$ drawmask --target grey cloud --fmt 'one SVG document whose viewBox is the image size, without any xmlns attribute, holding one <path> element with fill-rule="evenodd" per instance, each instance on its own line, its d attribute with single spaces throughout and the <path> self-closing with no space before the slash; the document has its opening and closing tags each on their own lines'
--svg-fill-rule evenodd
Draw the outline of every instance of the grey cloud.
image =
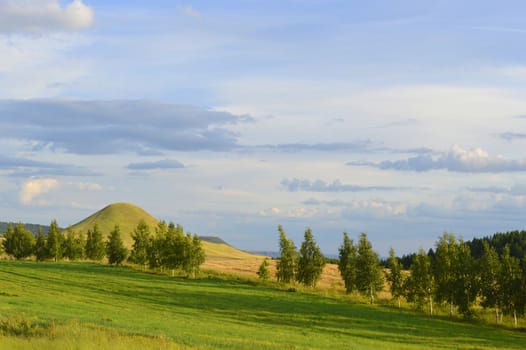
<svg viewBox="0 0 526 350">
<path fill-rule="evenodd" d="M 272 145 L 268 145 L 256 146 L 259 148 L 263 148 L 272 150 L 280 152 L 288 152 L 295 153 L 293 152 L 314 151 L 326 152 L 341 151 L 346 151 L 357 152 L 372 151 L 372 142 L 368 140 L 364 141 L 348 142 L 320 143 L 311 144 L 301 143 L 282 144 Z"/>
<path fill-rule="evenodd" d="M 312 181 L 304 179 L 292 178 L 294 179 L 285 179 L 281 181 L 281 185 L 291 192 L 303 191 L 310 192 L 351 192 L 374 191 L 388 191 L 404 189 L 409 189 L 405 187 L 377 186 L 363 186 L 344 184 L 339 179 L 335 180 L 331 183 L 328 183 L 318 179 L 319 180 Z"/>
<path fill-rule="evenodd" d="M 510 141 L 521 139 L 526 139 L 526 134 L 524 133 L 506 132 L 504 133 L 499 134 L 499 137 L 505 140 Z"/>
<path fill-rule="evenodd" d="M 470 187 L 469 186 L 468 191 L 474 192 L 485 193 L 499 194 L 522 195 L 526 195 L 526 185 L 513 185 L 515 186 L 507 187 L 499 187 L 495 186 L 485 187 Z"/>
<path fill-rule="evenodd" d="M 388 160 L 377 163 L 364 161 L 355 161 L 347 163 L 347 165 L 358 166 L 368 166 L 386 170 L 413 171 L 421 172 L 433 170 L 445 170 L 454 172 L 477 173 L 521 172 L 526 170 L 526 159 L 514 160 L 508 160 L 498 156 L 491 156 L 486 152 L 478 148 L 476 149 L 467 150 L 455 145 L 447 152 L 440 153 L 435 156 L 428 154 L 423 154 L 405 159 L 393 161 Z"/>
<path fill-rule="evenodd" d="M 138 154 L 158 154 L 164 151 L 197 151 L 201 150 L 222 151 L 230 150 L 237 147 L 237 134 L 229 130 L 228 125 L 251 121 L 250 117 L 238 117 L 226 112 L 217 112 L 186 105 L 180 105 L 147 101 L 95 101 L 61 100 L 2 100 L 0 104 L 0 129 L 10 130 L 6 137 L 33 141 L 37 143 L 37 147 L 77 154 L 110 154 L 126 152 L 134 152 Z"/>
<path fill-rule="evenodd" d="M 99 174 L 89 169 L 82 167 L 65 164 L 45 162 L 38 161 L 22 158 L 8 157 L 0 155 L 0 169 L 8 171 L 10 176 L 15 177 L 47 176 L 53 175 L 74 176 L 95 176 Z"/>
<path fill-rule="evenodd" d="M 416 119 L 412 118 L 410 118 L 403 120 L 389 123 L 376 127 L 376 128 L 380 129 L 389 128 L 400 127 L 404 127 L 418 125 L 419 123 L 420 122 Z"/>
<path fill-rule="evenodd" d="M 178 169 L 183 168 L 186 166 L 180 162 L 176 160 L 164 159 L 166 160 L 161 160 L 152 162 L 134 163 L 128 164 L 127 168 L 131 170 L 140 170 L 163 169 Z"/>
</svg>

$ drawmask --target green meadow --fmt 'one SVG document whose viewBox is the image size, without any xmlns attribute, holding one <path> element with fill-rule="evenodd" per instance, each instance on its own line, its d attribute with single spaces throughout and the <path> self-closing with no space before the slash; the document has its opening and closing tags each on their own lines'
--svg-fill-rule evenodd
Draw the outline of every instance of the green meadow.
<svg viewBox="0 0 526 350">
<path fill-rule="evenodd" d="M 86 263 L 40 263 L 25 261 L 18 262 L 5 260 L 0 262 L 0 349 L 285 349 L 523 349 L 526 344 L 526 333 L 519 331 L 439 317 L 431 317 L 415 312 L 383 306 L 372 306 L 353 301 L 345 296 L 323 296 L 300 291 L 292 292 L 274 285 L 260 285 L 256 282 L 223 279 L 212 277 L 191 280 L 141 272 L 127 267 L 115 267 Z"/>
</svg>

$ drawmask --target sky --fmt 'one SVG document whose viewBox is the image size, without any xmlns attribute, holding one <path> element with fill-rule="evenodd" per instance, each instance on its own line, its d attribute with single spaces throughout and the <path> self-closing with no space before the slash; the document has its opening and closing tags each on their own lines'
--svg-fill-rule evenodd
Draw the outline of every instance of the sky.
<svg viewBox="0 0 526 350">
<path fill-rule="evenodd" d="M 299 247 L 308 226 L 325 254 L 336 254 L 345 230 L 356 240 L 365 231 L 377 252 L 384 257 L 392 246 L 398 255 L 432 247 L 445 230 L 467 239 L 525 228 L 526 198 L 526 5 L 523 1 L 375 0 L 186 1 L 138 0 L 0 0 L 0 221 L 47 224 L 54 218 L 63 228 L 114 202 L 132 202 L 162 220 L 174 221 L 195 234 L 219 236 L 236 247 L 248 250 L 278 251 L 278 224 Z"/>
</svg>

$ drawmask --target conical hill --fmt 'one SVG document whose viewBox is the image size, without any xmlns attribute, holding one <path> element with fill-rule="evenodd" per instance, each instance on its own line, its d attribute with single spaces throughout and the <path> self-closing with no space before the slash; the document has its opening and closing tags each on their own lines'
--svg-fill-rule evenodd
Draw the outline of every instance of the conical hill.
<svg viewBox="0 0 526 350">
<path fill-rule="evenodd" d="M 87 233 L 88 229 L 92 229 L 95 224 L 97 224 L 101 232 L 106 236 L 114 229 L 115 225 L 119 225 L 122 239 L 127 246 L 131 246 L 132 241 L 131 234 L 141 220 L 145 221 L 152 231 L 158 223 L 158 220 L 143 209 L 133 204 L 127 203 L 115 203 L 107 206 L 81 221 L 73 225 L 72 228 L 76 231 Z"/>
</svg>

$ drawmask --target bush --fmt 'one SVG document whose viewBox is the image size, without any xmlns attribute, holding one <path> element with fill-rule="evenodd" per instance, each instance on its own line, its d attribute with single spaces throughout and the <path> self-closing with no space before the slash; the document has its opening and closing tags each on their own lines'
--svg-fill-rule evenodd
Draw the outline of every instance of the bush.
<svg viewBox="0 0 526 350">
<path fill-rule="evenodd" d="M 49 324 L 18 315 L 11 315 L 13 316 L 4 317 L 0 319 L 0 334 L 7 336 L 28 337 L 26 338 L 33 337 L 42 336 L 48 333 L 50 328 Z"/>
</svg>

